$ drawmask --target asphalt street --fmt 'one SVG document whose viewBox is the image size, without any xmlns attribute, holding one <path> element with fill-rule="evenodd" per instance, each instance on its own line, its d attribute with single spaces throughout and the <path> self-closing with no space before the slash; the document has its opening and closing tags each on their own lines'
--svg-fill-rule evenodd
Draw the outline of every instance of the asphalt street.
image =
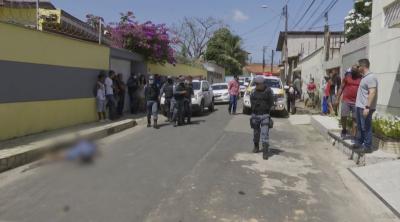
<svg viewBox="0 0 400 222">
<path fill-rule="evenodd" d="M 98 141 L 103 154 L 91 166 L 80 166 L 68 163 L 61 163 L 32 168 L 24 166 L 0 175 L 0 221 L 15 222 L 70 222 L 91 221 L 95 222 L 156 221 L 170 222 L 235 221 L 255 222 L 260 221 L 321 221 L 326 222 L 341 221 L 397 221 L 388 209 L 355 178 L 347 169 L 352 163 L 322 138 L 310 125 L 292 125 L 286 118 L 275 118 L 275 127 L 271 132 L 271 141 L 272 153 L 269 160 L 262 160 L 262 153 L 252 154 L 252 134 L 249 124 L 249 117 L 241 114 L 233 116 L 228 115 L 226 105 L 217 106 L 214 113 L 194 118 L 194 124 L 176 128 L 163 123 L 159 130 L 144 127 L 144 121 L 136 127 Z"/>
</svg>

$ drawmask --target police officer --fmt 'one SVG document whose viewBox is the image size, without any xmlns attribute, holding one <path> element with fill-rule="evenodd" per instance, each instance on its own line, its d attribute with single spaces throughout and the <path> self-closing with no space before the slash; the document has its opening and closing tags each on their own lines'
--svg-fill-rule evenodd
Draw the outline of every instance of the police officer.
<svg viewBox="0 0 400 222">
<path fill-rule="evenodd" d="M 174 86 L 173 80 L 171 76 L 168 76 L 167 79 L 166 83 L 162 86 L 160 95 L 161 97 L 163 93 L 165 95 L 164 110 L 166 111 L 168 122 L 170 122 L 172 118 L 171 109 L 173 108 L 171 108 L 173 96 L 173 92 Z"/>
<path fill-rule="evenodd" d="M 153 116 L 153 122 L 154 120 L 153 128 L 158 129 L 157 121 L 158 117 L 158 105 L 159 101 L 160 91 L 155 82 L 153 76 L 151 76 L 150 75 L 148 84 L 145 87 L 145 97 L 147 112 L 147 123 L 148 121 L 147 127 L 151 127 L 151 116 Z"/>
<path fill-rule="evenodd" d="M 187 119 L 187 124 L 189 124 L 191 123 L 192 109 L 192 100 L 191 102 L 192 97 L 194 94 L 193 87 L 192 78 L 190 75 L 187 80 L 185 82 L 185 88 L 186 92 L 184 102 L 184 110 L 185 116 Z"/>
<path fill-rule="evenodd" d="M 174 98 L 174 106 L 173 117 L 174 127 L 179 126 L 177 125 L 182 125 L 183 117 L 183 113 L 185 94 L 187 93 L 185 89 L 184 80 L 185 79 L 181 76 L 180 76 L 176 85 L 173 92 Z"/>
<path fill-rule="evenodd" d="M 255 91 L 251 94 L 250 98 L 251 102 L 251 117 L 250 121 L 254 134 L 253 140 L 254 142 L 254 148 L 253 152 L 258 153 L 260 148 L 259 147 L 259 143 L 261 139 L 263 150 L 263 159 L 268 159 L 269 143 L 269 129 L 271 121 L 270 116 L 270 111 L 274 103 L 272 90 L 266 86 L 263 76 L 257 76 L 254 81 L 256 85 Z"/>
</svg>

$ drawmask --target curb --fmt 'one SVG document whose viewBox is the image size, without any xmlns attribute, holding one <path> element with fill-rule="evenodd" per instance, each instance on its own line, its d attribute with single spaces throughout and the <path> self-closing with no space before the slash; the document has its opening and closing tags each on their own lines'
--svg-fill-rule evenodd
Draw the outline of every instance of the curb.
<svg viewBox="0 0 400 222">
<path fill-rule="evenodd" d="M 84 137 L 82 138 L 96 140 L 122 131 L 133 127 L 137 125 L 137 121 L 133 119 L 127 119 L 120 121 L 116 122 L 105 125 L 87 129 L 83 130 L 73 133 L 69 133 L 38 141 L 24 145 L 7 149 L 0 150 L 0 173 L 20 166 L 34 161 L 40 158 L 45 154 L 52 150 L 56 150 L 64 146 L 67 146 L 71 144 L 75 141 L 77 136 Z"/>
<path fill-rule="evenodd" d="M 383 204 L 387 207 L 400 219 L 400 212 L 399 212 L 391 205 L 377 192 L 370 186 L 361 178 L 350 168 L 347 169 L 363 184 L 367 187 L 367 189 L 371 191 L 378 199 L 382 201 Z"/>
</svg>

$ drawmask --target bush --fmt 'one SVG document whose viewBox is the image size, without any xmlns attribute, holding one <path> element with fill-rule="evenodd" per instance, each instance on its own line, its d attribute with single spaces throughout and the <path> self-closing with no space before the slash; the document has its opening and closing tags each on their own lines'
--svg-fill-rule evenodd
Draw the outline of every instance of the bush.
<svg viewBox="0 0 400 222">
<path fill-rule="evenodd" d="M 383 118 L 375 117 L 373 120 L 372 127 L 373 125 L 373 131 L 376 135 L 381 136 L 392 139 L 399 140 L 400 140 L 400 120 L 393 118 Z"/>
</svg>

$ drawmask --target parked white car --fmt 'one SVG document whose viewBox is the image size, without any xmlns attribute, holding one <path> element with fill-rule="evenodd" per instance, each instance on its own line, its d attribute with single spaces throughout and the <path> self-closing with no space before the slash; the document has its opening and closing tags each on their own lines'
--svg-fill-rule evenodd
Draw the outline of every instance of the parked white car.
<svg viewBox="0 0 400 222">
<path fill-rule="evenodd" d="M 214 102 L 217 103 L 229 103 L 230 99 L 229 93 L 228 90 L 228 84 L 226 83 L 215 83 L 217 84 L 213 84 L 212 86 L 214 97 Z"/>
<path fill-rule="evenodd" d="M 269 86 L 272 90 L 274 95 L 274 106 L 271 111 L 277 111 L 286 114 L 287 110 L 286 106 L 286 97 L 284 87 L 282 83 L 280 78 L 272 76 L 263 76 L 265 79 L 265 84 Z M 251 110 L 251 106 L 250 95 L 255 89 L 255 84 L 253 80 L 251 82 L 244 95 L 243 104 L 243 113 L 248 114 L 250 114 Z"/>
<path fill-rule="evenodd" d="M 193 80 L 192 85 L 193 83 L 193 88 L 194 94 L 192 97 L 192 111 L 195 112 L 200 113 L 200 114 L 204 112 L 206 107 L 207 107 L 209 112 L 213 112 L 214 110 L 214 96 L 212 88 L 208 82 L 209 81 L 203 80 Z M 165 102 L 165 95 L 163 94 L 160 101 L 161 105 L 161 107 L 163 107 Z"/>
</svg>

